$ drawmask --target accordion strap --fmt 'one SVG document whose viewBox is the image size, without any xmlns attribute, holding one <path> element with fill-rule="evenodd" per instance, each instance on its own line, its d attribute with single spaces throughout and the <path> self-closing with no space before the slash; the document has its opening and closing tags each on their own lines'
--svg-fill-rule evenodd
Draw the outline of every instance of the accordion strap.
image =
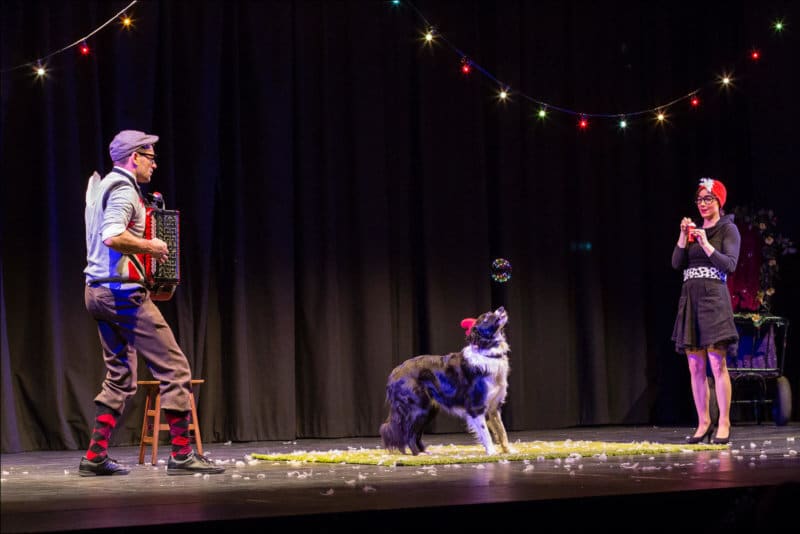
<svg viewBox="0 0 800 534">
<path fill-rule="evenodd" d="M 133 178 L 127 174 L 119 170 L 115 167 L 105 179 L 111 181 L 111 183 L 106 185 L 103 195 L 102 202 L 102 209 L 105 211 L 109 195 L 114 189 L 127 183 L 131 184 L 137 192 L 140 198 L 144 199 L 141 189 Z M 111 172 L 122 177 L 122 178 L 115 177 L 111 179 Z"/>
</svg>

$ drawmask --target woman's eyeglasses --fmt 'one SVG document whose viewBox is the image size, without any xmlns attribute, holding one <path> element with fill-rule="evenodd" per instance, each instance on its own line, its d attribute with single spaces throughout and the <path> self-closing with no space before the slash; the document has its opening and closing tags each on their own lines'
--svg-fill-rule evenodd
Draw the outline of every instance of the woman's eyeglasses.
<svg viewBox="0 0 800 534">
<path fill-rule="evenodd" d="M 696 204 L 700 205 L 703 204 L 710 204 L 717 199 L 713 196 L 702 196 L 704 197 L 699 197 L 695 199 Z"/>
</svg>

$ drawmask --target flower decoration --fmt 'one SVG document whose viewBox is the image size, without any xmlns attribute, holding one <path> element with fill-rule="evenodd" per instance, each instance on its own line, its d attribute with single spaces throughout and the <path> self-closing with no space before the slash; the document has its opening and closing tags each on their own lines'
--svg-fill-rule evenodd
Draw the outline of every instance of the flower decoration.
<svg viewBox="0 0 800 534">
<path fill-rule="evenodd" d="M 758 311 L 768 313 L 771 309 L 771 301 L 776 292 L 775 283 L 779 278 L 779 258 L 789 254 L 795 254 L 797 250 L 793 241 L 778 232 L 778 219 L 773 210 L 769 209 L 738 206 L 734 208 L 734 220 L 741 229 L 755 230 L 760 239 L 760 251 L 761 263 L 759 275 L 759 286 L 756 293 L 756 300 L 758 304 Z"/>
<path fill-rule="evenodd" d="M 699 182 L 699 186 L 707 189 L 707 191 L 711 192 L 713 186 L 714 180 L 710 178 L 701 178 Z"/>
</svg>

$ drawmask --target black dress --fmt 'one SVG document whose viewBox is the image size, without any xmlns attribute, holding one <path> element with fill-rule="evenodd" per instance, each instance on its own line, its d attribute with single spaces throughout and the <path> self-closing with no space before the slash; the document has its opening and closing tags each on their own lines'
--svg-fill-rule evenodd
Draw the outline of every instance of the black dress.
<svg viewBox="0 0 800 534">
<path fill-rule="evenodd" d="M 733 221 L 733 215 L 724 215 L 714 226 L 705 229 L 708 241 L 716 250 L 708 257 L 698 243 L 688 243 L 684 249 L 676 245 L 673 251 L 672 262 L 673 268 L 684 271 L 684 280 L 681 291 L 672 337 L 676 352 L 684 353 L 688 350 L 713 347 L 735 350 L 739 337 L 734 321 L 730 294 L 724 278 L 735 269 L 739 254 L 741 238 L 738 229 Z M 687 273 L 693 277 L 686 278 Z"/>
</svg>

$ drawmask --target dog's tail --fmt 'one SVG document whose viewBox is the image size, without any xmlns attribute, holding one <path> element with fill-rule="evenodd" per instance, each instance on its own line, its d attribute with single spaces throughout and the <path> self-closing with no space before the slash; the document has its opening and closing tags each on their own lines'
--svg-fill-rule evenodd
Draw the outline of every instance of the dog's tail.
<svg viewBox="0 0 800 534">
<path fill-rule="evenodd" d="M 412 408 L 413 401 L 416 397 L 403 381 L 388 383 L 386 390 L 386 400 L 389 407 L 389 413 L 386 420 L 380 427 L 380 433 L 385 449 L 392 451 L 398 451 L 405 454 L 406 447 L 414 443 Z"/>
<path fill-rule="evenodd" d="M 405 454 L 405 440 L 401 437 L 402 433 L 402 429 L 399 427 L 398 422 L 392 419 L 391 414 L 385 423 L 380 425 L 380 434 L 385 448 L 390 451 L 397 451 Z"/>
</svg>

